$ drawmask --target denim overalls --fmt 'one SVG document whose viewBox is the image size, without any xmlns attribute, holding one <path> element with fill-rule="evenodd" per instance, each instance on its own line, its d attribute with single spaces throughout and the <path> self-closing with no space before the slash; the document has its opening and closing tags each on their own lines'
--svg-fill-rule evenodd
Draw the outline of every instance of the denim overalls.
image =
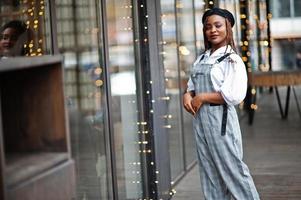
<svg viewBox="0 0 301 200">
<path fill-rule="evenodd" d="M 257 192 L 252 178 L 246 165 L 242 160 L 243 155 L 241 133 L 237 114 L 234 106 L 230 105 L 225 106 L 216 104 L 203 104 L 197 113 L 194 119 L 193 124 L 196 139 L 198 159 L 200 168 L 200 173 L 203 191 L 206 200 L 230 200 L 231 197 L 237 200 L 259 200 L 259 196 Z M 210 72 L 214 64 L 201 64 L 200 61 L 194 66 L 191 77 L 192 82 L 193 82 L 196 95 L 203 92 L 214 92 L 213 86 L 211 81 Z M 225 55 L 223 59 L 217 59 L 221 62 L 229 62 Z M 224 119 L 225 124 L 221 125 Z"/>
</svg>

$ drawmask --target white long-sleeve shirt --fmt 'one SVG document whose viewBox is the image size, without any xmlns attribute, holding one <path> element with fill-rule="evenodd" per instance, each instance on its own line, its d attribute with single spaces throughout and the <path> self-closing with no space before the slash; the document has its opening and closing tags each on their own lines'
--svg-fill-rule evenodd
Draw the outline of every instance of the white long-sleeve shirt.
<svg viewBox="0 0 301 200">
<path fill-rule="evenodd" d="M 247 89 L 247 75 L 245 66 L 240 56 L 234 53 L 229 56 L 230 57 L 225 59 L 220 63 L 213 65 L 210 76 L 215 91 L 220 92 L 225 101 L 229 105 L 236 105 L 240 103 L 245 97 Z M 202 64 L 211 64 L 215 63 L 217 59 L 224 55 L 224 54 L 230 52 L 234 52 L 230 46 L 225 46 L 220 48 L 215 51 L 210 56 L 210 50 L 208 50 L 203 54 L 199 56 L 193 65 L 193 68 L 198 67 L 197 63 L 199 62 Z M 187 84 L 187 91 L 194 91 L 194 86 L 191 77 Z M 204 55 L 203 59 L 201 60 L 202 55 Z"/>
</svg>

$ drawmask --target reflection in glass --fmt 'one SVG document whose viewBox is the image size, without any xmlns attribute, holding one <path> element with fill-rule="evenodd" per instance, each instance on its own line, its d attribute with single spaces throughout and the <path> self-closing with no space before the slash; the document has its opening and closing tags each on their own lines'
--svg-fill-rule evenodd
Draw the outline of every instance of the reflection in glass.
<svg viewBox="0 0 301 200">
<path fill-rule="evenodd" d="M 102 30 L 97 16 L 100 16 L 97 1 L 93 0 L 81 0 L 73 1 L 64 0 L 60 1 L 56 1 L 56 8 L 58 39 L 58 44 L 60 52 L 64 56 L 65 94 L 68 106 L 70 128 L 72 156 L 75 162 L 76 169 L 77 199 L 96 200 L 102 199 L 107 200 L 112 199 L 108 182 L 109 175 L 107 169 L 108 164 L 107 159 L 105 127 L 106 117 L 106 106 L 104 102 L 103 71 L 103 66 L 102 39 L 99 34 Z"/>
<path fill-rule="evenodd" d="M 177 16 L 179 40 L 179 52 L 181 87 L 183 92 L 186 88 L 186 84 L 190 75 L 190 70 L 192 69 L 192 65 L 196 57 L 196 52 L 194 30 L 194 18 L 192 10 L 193 10 L 193 0 L 176 0 L 177 10 Z M 185 146 L 186 164 L 188 165 L 196 159 L 196 154 L 193 131 L 192 128 L 192 116 L 185 111 L 183 112 L 184 118 L 183 117 L 184 127 L 184 132 Z"/>
<path fill-rule="evenodd" d="M 301 67 L 301 40 L 299 39 L 293 39 L 287 38 L 289 39 L 276 40 L 276 41 L 273 45 L 273 55 L 277 55 L 277 59 L 275 59 L 273 67 L 273 71 L 282 70 L 300 69 Z"/>
<path fill-rule="evenodd" d="M 130 0 L 107 0 L 106 5 L 108 33 L 108 40 L 109 66 L 108 66 L 111 89 L 111 115 L 113 126 L 114 144 L 118 191 L 118 199 L 135 199 L 142 198 L 142 179 L 140 155 L 141 155 L 138 128 L 139 123 L 138 116 L 136 86 L 134 45 L 132 17 L 133 7 Z"/>
<path fill-rule="evenodd" d="M 165 75 L 166 91 L 166 95 L 170 98 L 167 102 L 167 112 L 168 114 L 167 119 L 167 123 L 171 127 L 166 131 L 169 135 L 169 149 L 170 157 L 171 175 L 173 180 L 183 172 L 184 168 L 183 147 L 182 143 L 181 118 L 180 110 L 181 102 L 180 104 L 179 83 L 179 71 L 177 57 L 176 30 L 175 9 L 174 0 L 161 0 L 162 24 L 163 52 L 164 50 L 163 56 L 164 60 L 163 60 Z"/>
<path fill-rule="evenodd" d="M 12 20 L 3 25 L 0 30 L 0 57 L 4 58 L 5 57 L 23 56 L 27 54 L 28 54 L 27 49 L 23 47 L 25 46 L 23 45 L 27 43 L 27 27 L 25 23 L 19 20 Z"/>
<path fill-rule="evenodd" d="M 258 37 L 257 32 L 258 32 L 257 25 L 257 19 L 256 14 L 257 16 L 256 10 L 257 12 L 256 6 L 256 2 L 254 1 L 250 1 L 249 4 L 248 8 L 249 10 L 249 30 L 250 28 L 249 35 L 249 44 L 248 42 L 249 48 L 249 55 L 253 55 L 249 57 L 249 58 L 251 65 L 252 71 L 257 71 L 258 69 L 258 56 L 259 58 L 258 51 L 258 40 L 257 42 Z"/>
<path fill-rule="evenodd" d="M 301 8 L 300 10 L 301 6 L 301 1 L 299 0 L 294 0 L 294 13 L 295 17 L 301 17 Z"/>
<path fill-rule="evenodd" d="M 266 10 L 267 12 L 266 3 L 264 0 L 261 0 L 257 2 L 259 11 L 258 18 L 258 30 L 257 34 L 258 38 L 257 37 L 258 43 L 258 52 L 259 56 L 258 60 L 259 68 L 260 71 L 269 71 L 270 69 L 270 64 L 268 59 L 269 57 L 269 52 L 268 43 L 269 43 L 268 39 L 267 26 L 268 26 L 267 19 L 267 15 Z"/>
<path fill-rule="evenodd" d="M 196 37 L 196 42 L 197 52 L 198 54 L 204 51 L 204 45 L 203 30 L 203 26 L 201 21 L 202 17 L 202 16 L 205 10 L 205 2 L 203 1 L 194 1 L 195 15 L 195 19 Z"/>
<path fill-rule="evenodd" d="M 277 18 L 282 17 L 290 17 L 291 14 L 290 9 L 290 2 L 292 1 L 283 1 L 279 0 L 275 0 L 273 1 L 269 1 L 271 2 L 272 10 L 273 17 Z M 299 0 L 294 0 L 297 1 L 301 1 Z"/>
<path fill-rule="evenodd" d="M 30 0 L 32 1 L 1 1 L 0 6 L 0 27 L 1 25 L 0 34 L 0 57 L 5 58 L 5 57 L 24 56 L 39 56 L 51 53 L 50 29 L 50 25 L 48 9 L 49 6 L 47 1 Z"/>
</svg>

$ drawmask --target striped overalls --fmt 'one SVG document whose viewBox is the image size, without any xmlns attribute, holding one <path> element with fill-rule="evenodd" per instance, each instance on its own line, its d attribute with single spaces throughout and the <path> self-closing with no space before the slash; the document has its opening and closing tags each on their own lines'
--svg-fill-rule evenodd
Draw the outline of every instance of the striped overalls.
<svg viewBox="0 0 301 200">
<path fill-rule="evenodd" d="M 247 166 L 242 160 L 243 155 L 241 133 L 238 119 L 235 107 L 230 105 L 226 106 L 227 112 L 226 119 L 224 113 L 224 106 L 215 104 L 203 104 L 194 118 L 193 124 L 196 140 L 199 165 L 200 165 L 200 172 L 203 191 L 206 200 L 230 200 L 231 197 L 237 200 L 259 200 L 259 196 L 257 192 L 253 181 Z M 211 68 L 215 65 L 207 64 L 200 64 L 200 61 L 194 68 L 191 77 L 195 90 L 195 94 L 206 92 L 214 92 L 210 76 Z M 226 126 L 222 126 L 223 117 L 226 124 Z M 223 62 L 227 62 L 226 58 Z"/>
</svg>

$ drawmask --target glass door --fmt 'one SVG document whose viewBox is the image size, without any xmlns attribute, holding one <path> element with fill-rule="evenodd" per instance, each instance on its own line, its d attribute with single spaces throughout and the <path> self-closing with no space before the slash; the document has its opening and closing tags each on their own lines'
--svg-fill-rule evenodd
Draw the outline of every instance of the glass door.
<svg viewBox="0 0 301 200">
<path fill-rule="evenodd" d="M 195 43 L 196 39 L 195 34 L 195 23 L 194 14 L 192 11 L 194 7 L 192 0 L 177 0 L 176 3 L 177 12 L 178 40 L 179 55 L 180 71 L 180 77 L 182 92 L 186 88 L 186 84 L 190 75 L 190 71 L 193 63 L 196 58 L 196 47 Z M 187 166 L 195 160 L 196 156 L 195 143 L 192 127 L 192 116 L 183 110 L 183 118 L 185 150 L 186 166 Z"/>
<path fill-rule="evenodd" d="M 139 140 L 140 134 L 147 134 L 139 131 L 139 126 L 143 126 L 145 122 L 139 122 L 139 112 L 137 99 L 138 99 L 136 83 L 136 68 L 134 47 L 135 47 L 133 24 L 133 6 L 131 0 L 107 0 L 106 2 L 108 46 L 108 75 L 110 86 L 110 114 L 113 138 L 114 142 L 113 150 L 115 159 L 114 160 L 116 168 L 117 191 L 118 199 L 138 199 L 143 197 L 142 184 L 142 174 L 140 157 L 141 153 L 140 148 L 141 143 Z"/>
<path fill-rule="evenodd" d="M 99 1 L 95 0 L 62 0 L 56 1 L 55 8 L 56 12 L 58 49 L 64 58 L 65 92 L 69 117 L 72 157 L 75 161 L 76 173 L 76 184 L 77 199 L 82 200 L 112 200 L 112 195 L 110 165 L 110 153 L 107 148 L 108 144 L 107 117 L 106 93 L 104 77 L 104 53 L 102 33 L 103 32 L 101 14 L 101 6 Z"/>
<path fill-rule="evenodd" d="M 166 117 L 168 126 L 167 131 L 169 138 L 169 151 L 170 157 L 171 175 L 173 180 L 178 176 L 184 171 L 184 166 L 183 143 L 181 121 L 181 111 L 180 92 L 179 87 L 180 83 L 179 80 L 178 53 L 177 48 L 176 27 L 176 23 L 175 2 L 172 0 L 161 0 L 162 23 L 163 55 L 163 61 L 165 76 L 165 91 L 168 98 L 167 105 L 167 113 Z"/>
</svg>

